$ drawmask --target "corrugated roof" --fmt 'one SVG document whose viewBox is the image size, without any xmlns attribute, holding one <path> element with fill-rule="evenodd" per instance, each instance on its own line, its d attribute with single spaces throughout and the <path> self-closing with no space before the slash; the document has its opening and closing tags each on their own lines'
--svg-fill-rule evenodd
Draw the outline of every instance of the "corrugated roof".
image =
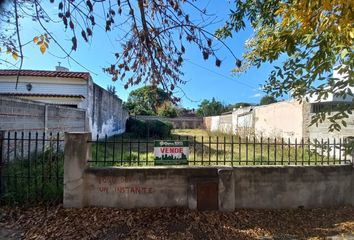
<svg viewBox="0 0 354 240">
<path fill-rule="evenodd" d="M 27 76 L 46 77 L 53 77 L 72 78 L 81 78 L 86 80 L 90 79 L 90 74 L 87 72 L 82 72 L 62 71 L 57 71 L 37 70 L 21 70 L 20 72 L 20 76 Z M 0 76 L 17 76 L 18 72 L 18 70 L 1 70 L 0 68 Z"/>
<path fill-rule="evenodd" d="M 75 95 L 57 94 L 46 94 L 28 93 L 0 93 L 1 96 L 22 96 L 39 97 L 54 97 L 71 98 L 86 98 L 82 95 Z"/>
</svg>

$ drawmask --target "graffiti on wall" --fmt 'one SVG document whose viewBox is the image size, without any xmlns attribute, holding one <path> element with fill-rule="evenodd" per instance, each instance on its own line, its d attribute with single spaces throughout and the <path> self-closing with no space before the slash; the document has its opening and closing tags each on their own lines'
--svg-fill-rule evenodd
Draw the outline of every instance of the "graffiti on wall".
<svg viewBox="0 0 354 240">
<path fill-rule="evenodd" d="M 130 186 L 125 185 L 123 181 L 118 181 L 118 177 L 98 177 L 98 186 L 97 188 L 98 192 L 103 193 L 111 193 L 132 194 L 138 194 L 136 195 L 145 194 L 150 194 L 154 193 L 155 189 L 149 186 L 135 185 L 128 185 Z"/>
</svg>

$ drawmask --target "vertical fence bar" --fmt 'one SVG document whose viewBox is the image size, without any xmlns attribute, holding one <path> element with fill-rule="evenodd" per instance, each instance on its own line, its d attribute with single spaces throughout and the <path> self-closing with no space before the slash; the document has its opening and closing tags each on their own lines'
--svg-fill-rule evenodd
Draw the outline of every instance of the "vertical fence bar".
<svg viewBox="0 0 354 240">
<path fill-rule="evenodd" d="M 342 158 L 341 160 L 342 152 L 342 138 L 340 138 L 339 141 L 339 164 L 342 164 Z"/>
<path fill-rule="evenodd" d="M 246 144 L 246 165 L 248 165 L 248 159 L 249 161 L 248 156 L 248 137 L 245 138 Z"/>
<path fill-rule="evenodd" d="M 253 137 L 253 165 L 257 164 L 256 163 L 256 139 L 254 135 Z"/>
<path fill-rule="evenodd" d="M 139 167 L 140 161 L 140 136 L 138 139 L 137 145 L 138 144 L 137 148 L 138 160 L 137 158 L 138 165 Z"/>
<path fill-rule="evenodd" d="M 196 136 L 193 136 L 193 153 L 194 165 L 196 161 Z"/>
<path fill-rule="evenodd" d="M 216 140 L 216 162 L 217 166 L 219 162 L 218 160 L 219 148 L 218 149 L 219 145 L 219 138 L 217 135 Z"/>
<path fill-rule="evenodd" d="M 238 140 L 240 141 L 238 141 L 239 151 L 239 165 L 241 165 L 241 138 L 240 135 Z"/>
<path fill-rule="evenodd" d="M 60 188 L 59 183 L 59 155 L 60 147 L 59 143 L 60 144 L 59 140 L 60 136 L 58 131 L 56 138 L 56 182 L 57 192 L 59 192 L 59 186 Z"/>
<path fill-rule="evenodd" d="M 52 132 L 50 132 L 49 143 L 49 161 L 48 159 L 49 167 L 49 178 L 51 182 L 52 180 L 52 165 L 53 149 L 52 142 L 53 136 Z"/>
<path fill-rule="evenodd" d="M 260 142 L 260 159 L 261 157 L 260 163 L 262 166 L 263 162 L 263 138 L 261 135 Z"/>
<path fill-rule="evenodd" d="M 232 134 L 231 139 L 231 164 L 233 167 L 233 163 L 234 159 L 232 158 L 234 158 L 233 153 L 234 155 L 234 137 Z"/>
<path fill-rule="evenodd" d="M 104 144 L 104 166 L 106 166 L 107 156 L 107 136 L 105 133 Z"/>
<path fill-rule="evenodd" d="M 325 164 L 324 163 L 324 142 L 322 137 L 321 142 L 321 165 Z"/>
<path fill-rule="evenodd" d="M 337 139 L 333 138 L 333 164 L 336 164 L 336 140 Z"/>
<path fill-rule="evenodd" d="M 115 153 L 116 139 L 116 135 L 113 136 L 112 151 L 112 165 L 116 164 L 115 163 Z"/>
<path fill-rule="evenodd" d="M 301 152 L 302 156 L 301 154 L 302 161 L 301 159 L 301 165 L 304 165 L 304 140 L 302 137 L 301 142 L 302 154 Z"/>
<path fill-rule="evenodd" d="M 291 145 L 290 138 L 288 138 L 288 165 L 292 164 L 291 163 Z"/>
<path fill-rule="evenodd" d="M 277 162 L 277 145 L 276 138 L 274 138 L 274 163 L 276 166 Z"/>
<path fill-rule="evenodd" d="M 8 180 L 8 184 L 10 184 L 11 179 L 10 178 L 10 131 L 8 131 L 7 136 L 7 161 L 8 167 L 7 165 L 7 170 L 8 174 L 7 172 L 8 177 L 7 180 Z M 14 160 L 15 162 L 15 157 Z"/>
<path fill-rule="evenodd" d="M 209 148 L 208 155 L 209 161 L 209 165 L 211 165 L 211 149 L 212 151 L 211 144 L 211 136 L 209 136 Z"/>
<path fill-rule="evenodd" d="M 14 135 L 14 158 L 16 161 L 17 157 L 17 132 L 15 132 Z M 8 147 L 10 146 L 10 134 L 9 132 Z"/>
<path fill-rule="evenodd" d="M 36 174 L 38 171 L 37 167 L 38 163 L 37 165 L 38 151 L 38 132 L 36 132 L 35 137 L 35 145 L 34 162 L 34 169 L 36 170 Z M 35 183 L 35 190 L 36 200 L 38 200 L 38 186 L 37 173 L 34 177 Z"/>
<path fill-rule="evenodd" d="M 147 137 L 146 142 L 146 165 L 148 165 L 148 150 L 149 152 L 148 146 L 149 140 Z"/>
<path fill-rule="evenodd" d="M 4 194 L 4 186 L 3 173 L 5 165 L 5 163 L 3 155 L 3 149 L 4 143 L 3 145 L 5 132 L 4 131 L 0 131 L 0 200 Z"/>
<path fill-rule="evenodd" d="M 98 156 L 98 150 L 99 140 L 99 136 L 97 133 L 96 140 L 96 146 L 95 161 L 95 162 L 97 166 Z"/>
<path fill-rule="evenodd" d="M 317 165 L 318 156 L 316 155 L 318 155 L 317 148 L 318 147 L 317 144 L 317 139 L 315 139 L 315 147 L 314 145 L 315 151 L 315 165 Z"/>
<path fill-rule="evenodd" d="M 123 164 L 123 159 L 124 155 L 123 154 L 124 149 L 123 146 L 124 148 L 123 143 L 124 138 L 123 140 L 123 134 L 121 135 L 121 139 L 120 144 L 121 142 L 120 149 L 120 166 L 124 165 Z"/>
<path fill-rule="evenodd" d="M 267 141 L 267 165 L 270 165 L 270 139 L 268 136 Z"/>
<path fill-rule="evenodd" d="M 328 137 L 327 142 L 327 164 L 329 164 L 330 154 L 330 141 Z"/>
<path fill-rule="evenodd" d="M 133 165 L 132 164 L 132 141 L 130 137 L 129 138 L 129 166 Z"/>
<path fill-rule="evenodd" d="M 14 157 L 15 157 L 13 161 L 14 165 L 13 171 L 14 175 L 14 179 L 13 180 L 15 188 L 15 189 L 19 189 L 17 188 L 18 184 L 18 178 L 19 176 L 17 172 L 18 165 L 17 152 L 17 132 L 14 133 L 15 139 L 15 143 L 14 150 L 15 148 Z M 15 194 L 18 196 L 20 196 L 17 193 Z M 10 140 L 9 143 L 10 145 Z"/>
<path fill-rule="evenodd" d="M 20 149 L 21 153 L 20 161 L 21 173 L 21 181 L 23 181 L 24 175 L 23 176 L 23 171 L 22 171 L 24 167 L 23 164 L 24 166 L 24 133 L 22 130 L 21 135 L 21 151 Z"/>
<path fill-rule="evenodd" d="M 202 147 L 201 145 L 202 149 L 201 147 L 202 152 L 201 155 L 201 160 L 203 164 L 204 160 L 204 138 L 203 135 L 201 140 L 202 142 L 201 141 Z M 210 158 L 209 157 L 209 166 L 211 162 Z"/>
<path fill-rule="evenodd" d="M 344 149 L 344 162 L 346 165 L 347 161 L 347 139 L 345 138 L 343 139 Z"/>
<path fill-rule="evenodd" d="M 28 201 L 30 194 L 31 176 L 31 132 L 29 132 L 28 135 L 27 158 L 27 195 L 26 197 L 27 201 Z"/>
<path fill-rule="evenodd" d="M 223 138 L 224 142 L 223 146 L 224 150 L 224 165 L 226 165 L 226 138 L 224 135 L 224 140 Z"/>
<path fill-rule="evenodd" d="M 41 186 L 41 197 L 43 200 L 44 196 L 44 192 L 45 176 L 44 168 L 45 158 L 45 140 L 46 136 L 45 132 L 43 132 L 42 137 L 42 159 L 41 164 L 42 176 L 41 181 L 42 179 Z"/>
<path fill-rule="evenodd" d="M 284 138 L 281 138 L 281 165 L 284 165 Z"/>
<path fill-rule="evenodd" d="M 297 138 L 295 138 L 295 165 L 297 165 Z"/>
<path fill-rule="evenodd" d="M 22 202 L 24 195 L 24 184 L 23 182 L 25 177 L 24 174 L 24 133 L 22 130 L 21 135 L 21 151 L 20 166 L 21 172 L 20 177 L 20 181 L 21 191 L 20 189 L 21 196 L 20 198 Z"/>
<path fill-rule="evenodd" d="M 310 140 L 308 137 L 307 141 L 308 145 L 308 165 L 312 164 L 311 163 L 311 151 L 310 144 Z"/>
</svg>

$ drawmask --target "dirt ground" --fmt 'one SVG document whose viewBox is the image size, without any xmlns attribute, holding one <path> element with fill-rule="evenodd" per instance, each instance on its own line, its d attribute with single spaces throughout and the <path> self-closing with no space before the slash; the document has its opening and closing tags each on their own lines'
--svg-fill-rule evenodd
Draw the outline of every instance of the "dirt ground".
<svg viewBox="0 0 354 240">
<path fill-rule="evenodd" d="M 284 240 L 289 239 L 354 239 L 354 208 L 322 209 L 267 210 L 249 210 L 243 209 L 228 213 L 216 212 L 201 212 L 178 208 L 137 209 L 131 210 L 126 210 L 107 208 L 64 209 L 60 204 L 59 206 L 45 207 L 20 208 L 0 207 L 0 239 L 96 239 L 100 240 L 117 239 L 265 239 L 280 239 Z"/>
</svg>

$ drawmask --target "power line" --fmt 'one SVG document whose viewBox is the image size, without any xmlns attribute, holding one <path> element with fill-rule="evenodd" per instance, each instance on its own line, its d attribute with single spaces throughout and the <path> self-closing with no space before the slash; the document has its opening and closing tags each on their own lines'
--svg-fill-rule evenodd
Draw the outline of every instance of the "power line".
<svg viewBox="0 0 354 240">
<path fill-rule="evenodd" d="M 208 71 L 212 73 L 222 77 L 226 79 L 230 80 L 235 83 L 238 84 L 240 84 L 249 88 L 253 90 L 254 89 L 257 87 L 254 87 L 243 82 L 239 82 L 232 78 L 223 74 L 217 72 L 209 69 L 205 67 L 193 62 L 190 60 L 186 59 L 186 61 L 187 61 L 198 67 Z"/>
</svg>

